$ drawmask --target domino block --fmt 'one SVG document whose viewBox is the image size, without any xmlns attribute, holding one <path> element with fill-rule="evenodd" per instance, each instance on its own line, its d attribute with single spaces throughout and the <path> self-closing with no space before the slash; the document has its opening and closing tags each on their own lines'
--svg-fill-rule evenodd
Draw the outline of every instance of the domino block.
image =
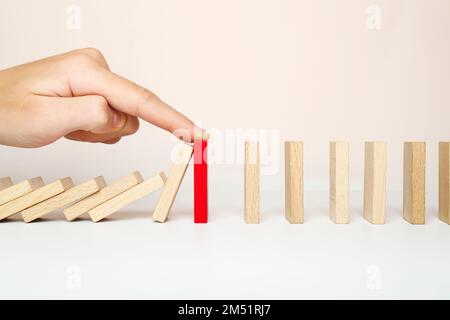
<svg viewBox="0 0 450 320">
<path fill-rule="evenodd" d="M 289 142 L 285 142 L 285 211 L 286 219 L 292 224 L 302 224 L 304 221 L 304 203 L 303 198 L 304 194 L 303 185 L 303 142 Z"/>
<path fill-rule="evenodd" d="M 94 222 L 98 222 L 130 204 L 142 198 L 147 196 L 154 191 L 160 188 L 164 185 L 167 180 L 165 174 L 161 172 L 154 177 L 122 193 L 102 204 L 98 206 L 93 209 L 89 210 L 89 214 L 91 218 Z"/>
<path fill-rule="evenodd" d="M 6 177 L 2 178 L 0 178 L 0 191 L 5 189 L 13 185 L 13 183 L 11 179 L 12 178 Z"/>
<path fill-rule="evenodd" d="M 364 218 L 372 224 L 385 224 L 386 199 L 386 184 L 387 162 L 387 144 L 384 142 L 365 142 L 365 167 L 364 190 Z"/>
<path fill-rule="evenodd" d="M 63 178 L 65 179 L 58 180 L 52 183 L 37 189 L 21 197 L 0 206 L 0 220 L 5 219 L 26 209 L 55 196 L 73 187 L 73 183 L 71 178 Z"/>
<path fill-rule="evenodd" d="M 71 188 L 64 192 L 46 200 L 35 205 L 29 208 L 22 211 L 23 220 L 27 223 L 31 222 L 57 210 L 69 205 L 75 202 L 83 199 L 97 192 L 106 186 L 105 181 L 103 177 L 96 177 L 96 178 L 84 183 L 77 186 Z"/>
<path fill-rule="evenodd" d="M 440 142 L 439 145 L 439 218 L 446 223 L 450 225 L 450 142 Z"/>
<path fill-rule="evenodd" d="M 244 202 L 245 210 L 245 222 L 248 224 L 260 224 L 260 175 L 259 142 L 245 142 L 245 170 L 244 174 L 245 194 L 245 204 Z"/>
<path fill-rule="evenodd" d="M 426 150 L 426 142 L 404 142 L 404 179 L 403 202 L 403 218 L 412 224 L 425 224 L 425 172 Z"/>
<path fill-rule="evenodd" d="M 163 223 L 166 221 L 169 215 L 180 186 L 184 177 L 191 158 L 193 154 L 193 146 L 185 144 L 180 144 L 177 148 L 175 155 L 174 164 L 171 170 L 157 204 L 153 215 L 153 219 L 158 222 Z"/>
<path fill-rule="evenodd" d="M 208 223 L 208 175 L 207 152 L 207 140 L 203 139 L 196 139 L 194 143 L 194 223 Z"/>
<path fill-rule="evenodd" d="M 100 205 L 143 182 L 144 181 L 140 173 L 136 171 L 132 174 L 116 181 L 110 185 L 102 189 L 98 192 L 68 207 L 63 211 L 65 216 L 68 221 L 72 221 L 91 210 Z"/>
<path fill-rule="evenodd" d="M 41 177 L 37 177 L 32 179 L 26 180 L 15 185 L 9 187 L 0 191 L 0 206 L 5 204 L 11 201 L 21 197 L 35 190 L 44 186 L 44 182 Z"/>
<path fill-rule="evenodd" d="M 337 224 L 345 224 L 349 223 L 349 142 L 331 142 L 330 145 L 330 217 L 333 222 Z"/>
</svg>

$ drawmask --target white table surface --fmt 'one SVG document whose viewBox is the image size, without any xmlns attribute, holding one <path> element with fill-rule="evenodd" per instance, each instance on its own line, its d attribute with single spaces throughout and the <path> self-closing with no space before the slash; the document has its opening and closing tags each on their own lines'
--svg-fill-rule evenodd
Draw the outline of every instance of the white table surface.
<svg viewBox="0 0 450 320">
<path fill-rule="evenodd" d="M 361 218 L 361 192 L 352 192 L 351 221 L 350 225 L 335 225 L 328 219 L 328 193 L 324 191 L 305 193 L 306 220 L 304 225 L 289 225 L 283 217 L 283 208 L 278 198 L 264 197 L 262 201 L 262 224 L 246 226 L 242 219 L 242 194 L 230 192 L 212 196 L 210 210 L 210 224 L 195 226 L 192 222 L 192 202 L 186 197 L 180 197 L 167 224 L 156 224 L 151 219 L 151 212 L 122 212 L 99 224 L 94 224 L 86 219 L 72 223 L 65 222 L 60 214 L 53 214 L 45 220 L 26 225 L 16 217 L 9 221 L 0 223 L 0 298 L 36 298 L 81 299 L 104 298 L 197 299 L 286 299 L 339 298 L 450 298 L 450 227 L 438 219 L 434 200 L 427 209 L 427 223 L 422 226 L 409 225 L 401 216 L 401 192 L 389 192 L 388 220 L 386 225 L 372 225 Z M 153 206 L 155 199 L 148 200 Z"/>
</svg>

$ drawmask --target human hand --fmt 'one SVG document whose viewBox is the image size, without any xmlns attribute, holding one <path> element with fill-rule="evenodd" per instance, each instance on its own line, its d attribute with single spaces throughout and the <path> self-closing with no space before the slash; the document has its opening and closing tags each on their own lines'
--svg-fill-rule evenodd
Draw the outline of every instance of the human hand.
<svg viewBox="0 0 450 320">
<path fill-rule="evenodd" d="M 103 55 L 96 49 L 89 48 L 75 51 L 0 71 L 0 144 L 11 146 L 32 148 L 48 145 L 63 137 L 73 140 L 89 142 L 116 143 L 124 136 L 134 134 L 139 128 L 139 118 L 173 133 L 182 132 L 184 141 L 191 142 L 194 138 L 196 129 L 192 121 L 165 103 L 150 91 L 130 81 L 111 72 Z"/>
</svg>

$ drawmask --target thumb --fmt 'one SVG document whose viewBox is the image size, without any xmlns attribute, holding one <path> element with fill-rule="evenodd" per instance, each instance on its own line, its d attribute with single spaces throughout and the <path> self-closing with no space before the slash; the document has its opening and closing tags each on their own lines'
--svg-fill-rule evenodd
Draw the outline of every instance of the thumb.
<svg viewBox="0 0 450 320">
<path fill-rule="evenodd" d="M 95 95 L 65 98 L 45 97 L 45 103 L 48 114 L 49 125 L 58 130 L 62 136 L 75 131 L 88 131 L 97 134 L 102 134 L 120 131 L 125 124 L 127 119 L 126 115 L 110 107 L 107 101 L 104 97 Z"/>
</svg>

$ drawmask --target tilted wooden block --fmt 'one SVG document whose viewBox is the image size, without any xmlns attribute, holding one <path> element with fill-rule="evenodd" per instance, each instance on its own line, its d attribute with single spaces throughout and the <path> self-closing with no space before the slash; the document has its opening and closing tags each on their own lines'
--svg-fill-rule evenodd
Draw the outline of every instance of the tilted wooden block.
<svg viewBox="0 0 450 320">
<path fill-rule="evenodd" d="M 96 178 L 84 183 L 77 186 L 71 188 L 64 192 L 46 200 L 35 205 L 21 212 L 22 214 L 23 220 L 27 223 L 31 222 L 44 216 L 48 214 L 71 204 L 75 202 L 85 198 L 97 192 L 106 186 L 105 181 L 103 177 L 96 177 Z"/>
<path fill-rule="evenodd" d="M 128 190 L 135 186 L 144 181 L 140 173 L 136 171 L 132 174 L 116 181 L 110 185 L 105 187 L 98 192 L 68 207 L 63 211 L 65 216 L 68 221 L 72 221 L 76 219 L 85 213 L 107 201 Z"/>
<path fill-rule="evenodd" d="M 0 206 L 6 203 L 21 197 L 35 190 L 44 186 L 44 182 L 41 177 L 37 177 L 32 179 L 26 180 L 15 185 L 13 185 L 1 191 L 0 192 Z"/>
<path fill-rule="evenodd" d="M 425 172 L 426 150 L 426 142 L 405 142 L 404 147 L 404 179 L 403 202 L 403 218 L 412 224 L 425 224 Z"/>
<path fill-rule="evenodd" d="M 441 220 L 450 225 L 450 142 L 440 142 L 439 145 L 439 216 Z"/>
<path fill-rule="evenodd" d="M 12 201 L 0 206 L 0 221 L 7 218 L 22 211 L 39 203 L 57 195 L 73 187 L 73 183 L 71 178 L 64 178 L 42 187 L 34 191 Z"/>
<path fill-rule="evenodd" d="M 244 191 L 245 222 L 248 224 L 260 224 L 260 169 L 259 146 L 259 142 L 245 142 L 245 151 L 244 186 L 245 190 Z"/>
<path fill-rule="evenodd" d="M 349 223 L 349 142 L 331 142 L 330 145 L 330 219 L 337 224 L 345 224 Z"/>
<path fill-rule="evenodd" d="M 364 218 L 372 224 L 385 224 L 386 199 L 386 183 L 387 161 L 387 144 L 384 142 L 365 142 L 365 167 L 364 190 Z"/>
<path fill-rule="evenodd" d="M 12 178 L 6 177 L 2 178 L 0 178 L 0 190 L 3 190 L 13 185 L 13 183 L 11 179 Z"/>
<path fill-rule="evenodd" d="M 162 223 L 166 221 L 170 213 L 173 204 L 183 179 L 190 161 L 192 157 L 193 153 L 193 147 L 189 145 L 185 144 L 180 144 L 177 149 L 175 156 L 174 163 L 168 177 L 163 190 L 158 201 L 153 215 L 153 219 L 158 222 Z"/>
<path fill-rule="evenodd" d="M 120 194 L 106 202 L 89 211 L 89 215 L 94 222 L 97 222 L 107 217 L 130 204 L 142 198 L 147 196 L 154 191 L 162 187 L 166 181 L 166 176 L 162 172 L 154 177 Z"/>
<path fill-rule="evenodd" d="M 304 222 L 303 179 L 303 142 L 293 142 L 287 141 L 285 144 L 285 211 L 286 219 L 293 224 L 301 224 Z"/>
</svg>

